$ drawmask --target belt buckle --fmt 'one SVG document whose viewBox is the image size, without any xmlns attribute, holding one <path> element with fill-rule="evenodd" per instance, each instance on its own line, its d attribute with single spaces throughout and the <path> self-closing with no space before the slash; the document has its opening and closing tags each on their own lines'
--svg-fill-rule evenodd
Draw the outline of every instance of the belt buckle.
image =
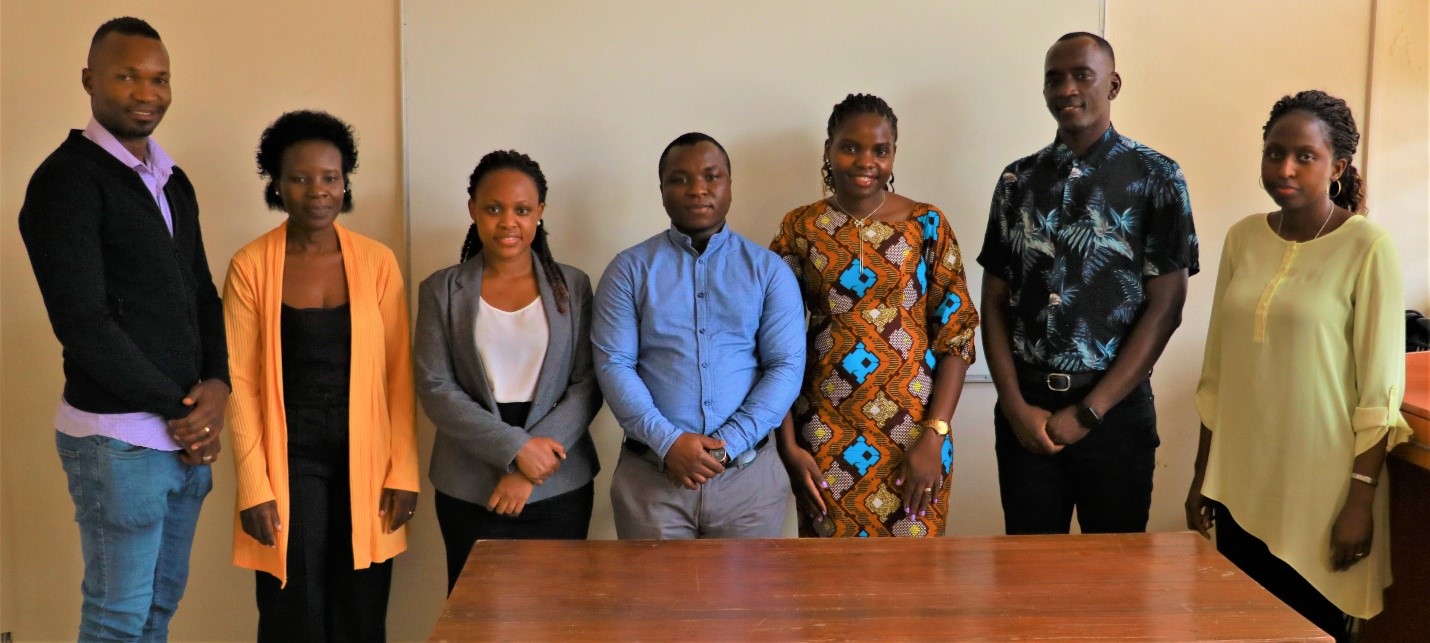
<svg viewBox="0 0 1430 643">
<path fill-rule="evenodd" d="M 1071 375 L 1064 373 L 1050 373 L 1045 376 L 1045 383 L 1048 389 L 1055 392 L 1065 392 L 1071 389 Z M 1055 382 L 1061 382 L 1061 387 L 1055 384 Z"/>
</svg>

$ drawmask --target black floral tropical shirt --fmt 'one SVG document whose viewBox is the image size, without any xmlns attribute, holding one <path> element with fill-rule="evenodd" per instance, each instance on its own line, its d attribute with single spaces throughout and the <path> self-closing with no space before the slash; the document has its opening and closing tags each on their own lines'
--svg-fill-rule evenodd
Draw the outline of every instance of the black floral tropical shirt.
<svg viewBox="0 0 1430 643">
<path fill-rule="evenodd" d="M 1006 167 L 995 190 L 983 246 L 977 261 L 988 272 L 1009 282 L 1011 306 L 1010 334 L 1015 361 L 1043 370 L 1076 373 L 1108 370 L 1143 308 L 1145 280 L 1184 269 L 1195 275 L 1199 271 L 1198 246 L 1185 179 L 1177 162 L 1111 129 L 1080 158 L 1059 141 Z"/>
</svg>

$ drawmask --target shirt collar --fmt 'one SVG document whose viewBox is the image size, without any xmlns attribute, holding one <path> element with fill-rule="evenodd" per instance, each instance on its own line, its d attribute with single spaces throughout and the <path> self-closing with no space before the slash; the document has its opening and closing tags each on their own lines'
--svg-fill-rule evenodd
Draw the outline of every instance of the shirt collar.
<svg viewBox="0 0 1430 643">
<path fill-rule="evenodd" d="M 126 166 L 138 172 L 146 170 L 162 180 L 167 178 L 172 172 L 175 163 L 152 137 L 146 139 L 148 147 L 148 162 L 142 161 L 129 151 L 111 132 L 92 117 L 83 132 L 85 137 L 98 145 Z"/>
<path fill-rule="evenodd" d="M 672 223 L 667 232 L 668 239 L 677 247 L 698 254 L 702 254 L 695 249 L 692 238 L 688 235 L 682 232 Z M 727 221 L 719 230 L 711 236 L 707 243 L 705 251 L 707 253 L 716 249 L 732 234 Z"/>
<path fill-rule="evenodd" d="M 1082 156 L 1076 156 L 1056 135 L 1051 148 L 1053 157 L 1059 166 L 1075 159 L 1083 165 L 1096 167 L 1104 159 L 1120 137 L 1120 136 L 1110 123 L 1108 128 L 1097 142 L 1092 145 Z"/>
</svg>

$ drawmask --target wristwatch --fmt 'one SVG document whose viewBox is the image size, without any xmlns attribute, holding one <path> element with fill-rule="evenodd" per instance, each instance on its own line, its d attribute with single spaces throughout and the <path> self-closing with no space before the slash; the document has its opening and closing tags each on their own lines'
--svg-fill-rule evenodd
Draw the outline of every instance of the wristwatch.
<svg viewBox="0 0 1430 643">
<path fill-rule="evenodd" d="M 710 456 L 713 458 L 723 466 L 727 466 L 729 463 L 728 453 L 724 447 L 720 447 L 706 451 L 710 454 Z"/>
<path fill-rule="evenodd" d="M 1076 414 L 1076 418 L 1083 427 L 1090 430 L 1098 428 L 1102 425 L 1102 418 L 1089 406 L 1085 403 L 1081 402 L 1077 404 Z"/>
<path fill-rule="evenodd" d="M 948 436 L 950 432 L 949 424 L 946 421 L 937 419 L 925 420 L 921 425 L 927 430 L 931 430 L 940 436 Z"/>
</svg>

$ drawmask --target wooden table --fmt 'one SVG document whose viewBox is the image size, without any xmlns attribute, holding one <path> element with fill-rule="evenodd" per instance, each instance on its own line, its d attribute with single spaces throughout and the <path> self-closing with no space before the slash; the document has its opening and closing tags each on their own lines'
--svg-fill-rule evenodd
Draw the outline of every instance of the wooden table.
<svg viewBox="0 0 1430 643">
<path fill-rule="evenodd" d="M 1403 416 L 1414 431 L 1412 441 L 1396 447 L 1386 464 L 1390 487 L 1391 557 L 1393 584 L 1386 590 L 1384 612 L 1366 623 L 1363 632 L 1365 642 L 1424 641 L 1430 629 L 1430 606 L 1426 597 L 1430 595 L 1430 528 L 1430 352 L 1407 354 L 1406 385 L 1402 409 Z"/>
<path fill-rule="evenodd" d="M 1258 586 L 1193 532 L 1158 534 L 905 539 L 802 539 L 726 541 L 484 541 L 477 543 L 433 634 L 432 641 L 509 640 L 537 641 L 697 639 L 706 640 L 935 640 L 976 639 L 1330 641 L 1323 633 Z"/>
</svg>

